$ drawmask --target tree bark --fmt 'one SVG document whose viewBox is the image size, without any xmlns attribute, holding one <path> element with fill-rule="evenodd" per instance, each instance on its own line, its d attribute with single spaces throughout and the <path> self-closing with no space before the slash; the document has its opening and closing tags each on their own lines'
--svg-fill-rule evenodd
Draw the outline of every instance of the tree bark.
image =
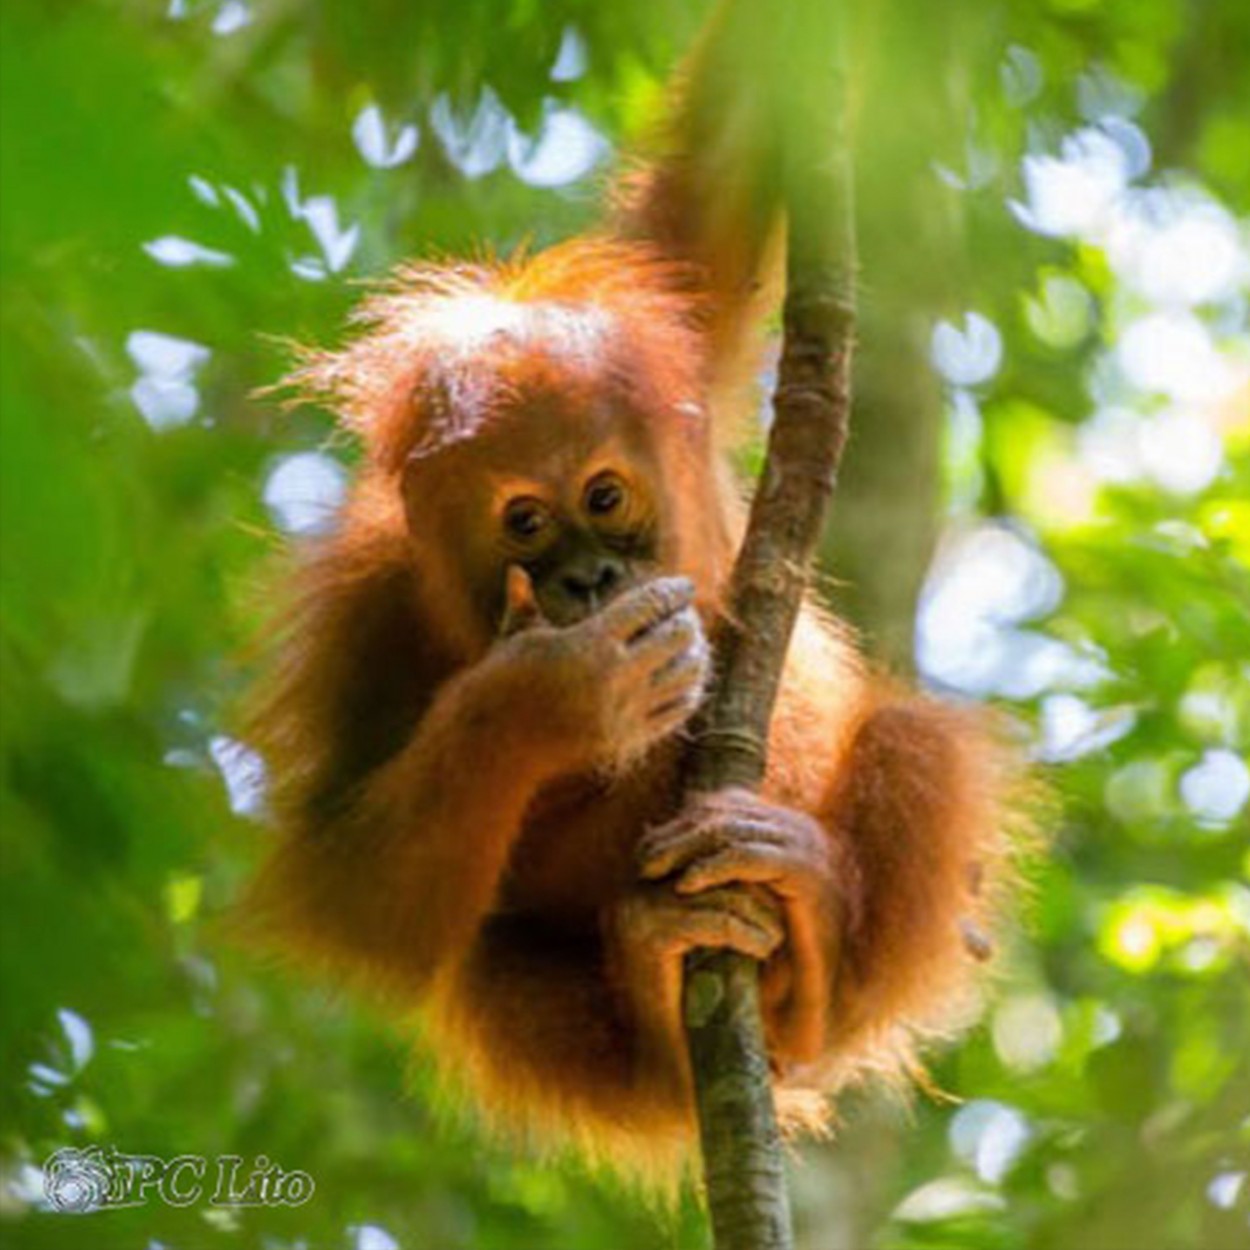
<svg viewBox="0 0 1250 1250">
<path fill-rule="evenodd" d="M 785 658 L 847 434 L 850 409 L 850 369 L 854 324 L 854 231 L 843 57 L 828 4 L 794 28 L 795 61 L 783 148 L 784 197 L 789 222 L 783 347 L 767 454 L 731 583 L 730 608 L 716 636 L 716 683 L 697 735 L 687 775 L 688 790 L 702 793 L 730 786 L 757 788 L 764 775 L 770 719 Z M 758 1000 L 758 966 L 735 952 L 696 952 L 687 965 L 684 1013 L 694 1076 L 707 1194 L 716 1250 L 788 1250 L 792 1243 L 789 1207 Z"/>
</svg>

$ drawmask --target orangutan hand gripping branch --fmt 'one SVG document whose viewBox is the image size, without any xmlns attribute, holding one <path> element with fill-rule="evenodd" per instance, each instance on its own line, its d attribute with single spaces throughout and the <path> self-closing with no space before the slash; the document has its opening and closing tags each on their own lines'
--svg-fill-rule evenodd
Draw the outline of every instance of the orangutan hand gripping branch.
<svg viewBox="0 0 1250 1250">
<path fill-rule="evenodd" d="M 690 1074 L 679 1016 L 682 958 L 692 948 L 729 947 L 761 961 L 765 1026 L 783 1119 L 810 1121 L 824 1094 L 861 1071 L 905 1072 L 917 1037 L 948 1024 L 966 1003 L 976 948 L 1003 864 L 1000 756 L 976 719 L 869 674 L 844 629 L 812 602 L 799 617 L 771 730 L 769 770 L 762 797 L 731 790 L 680 803 L 684 731 L 708 680 L 708 642 L 743 522 L 725 451 L 750 408 L 777 225 L 769 163 L 770 101 L 727 64 L 728 35 L 748 5 L 723 7 L 677 90 L 666 150 L 623 187 L 599 232 L 502 263 L 410 265 L 358 312 L 359 333 L 338 351 L 309 353 L 291 379 L 299 397 L 328 404 L 363 441 L 368 459 L 334 533 L 300 555 L 295 611 L 257 705 L 254 732 L 271 769 L 280 842 L 252 892 L 251 912 L 273 942 L 405 1008 L 423 1007 L 437 1061 L 499 1127 L 575 1146 L 626 1167 L 665 1164 L 694 1138 Z"/>
</svg>

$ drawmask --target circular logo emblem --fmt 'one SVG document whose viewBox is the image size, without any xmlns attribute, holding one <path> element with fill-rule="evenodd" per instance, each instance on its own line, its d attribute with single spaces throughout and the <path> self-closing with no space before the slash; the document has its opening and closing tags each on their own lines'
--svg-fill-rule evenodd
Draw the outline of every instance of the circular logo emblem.
<svg viewBox="0 0 1250 1250">
<path fill-rule="evenodd" d="M 105 1204 L 110 1186 L 110 1173 L 103 1160 L 100 1147 L 85 1150 L 66 1148 L 59 1150 L 46 1161 L 43 1170 L 45 1196 L 53 1209 L 65 1213 L 85 1213 L 95 1210 Z"/>
</svg>

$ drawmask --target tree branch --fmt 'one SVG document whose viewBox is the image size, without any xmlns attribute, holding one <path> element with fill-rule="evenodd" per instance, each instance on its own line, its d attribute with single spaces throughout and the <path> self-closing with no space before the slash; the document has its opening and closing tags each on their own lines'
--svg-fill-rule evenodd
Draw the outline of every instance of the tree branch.
<svg viewBox="0 0 1250 1250">
<path fill-rule="evenodd" d="M 689 761 L 688 790 L 701 793 L 735 785 L 756 789 L 764 776 L 769 725 L 786 654 L 847 435 L 850 410 L 850 366 L 854 328 L 854 226 L 843 63 L 831 3 L 803 6 L 802 24 L 791 27 L 795 57 L 785 94 L 784 191 L 789 227 L 783 347 L 767 454 L 731 583 L 730 609 L 715 638 L 717 678 Z M 708 1201 L 717 1250 L 789 1250 L 792 1240 L 782 1157 L 760 1017 L 757 964 L 730 951 L 698 952 L 687 963 L 684 1013 L 695 1084 Z"/>
</svg>

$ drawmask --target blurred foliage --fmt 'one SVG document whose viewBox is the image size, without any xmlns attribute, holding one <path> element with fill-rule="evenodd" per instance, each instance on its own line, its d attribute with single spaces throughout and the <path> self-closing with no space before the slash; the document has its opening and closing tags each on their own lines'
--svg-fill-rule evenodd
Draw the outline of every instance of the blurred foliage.
<svg viewBox="0 0 1250 1250">
<path fill-rule="evenodd" d="M 286 456 L 327 450 L 324 414 L 280 415 L 248 394 L 280 374 L 284 339 L 330 340 L 358 293 L 348 280 L 378 275 L 398 257 L 558 239 L 590 219 L 603 147 L 645 127 L 661 80 L 706 11 L 703 3 L 482 0 L 374 4 L 13 0 L 3 12 L 0 589 L 3 756 L 0 967 L 3 977 L 1 1242 L 17 1246 L 698 1247 L 706 1242 L 693 1204 L 662 1216 L 594 1179 L 507 1155 L 438 1114 L 393 1031 L 319 992 L 258 969 L 222 938 L 218 921 L 263 842 L 228 726 L 279 545 L 263 493 Z M 953 0 L 940 10 L 905 0 L 858 7 L 856 77 L 868 350 L 932 353 L 945 416 L 940 486 L 947 532 L 920 609 L 920 668 L 934 684 L 1009 701 L 1055 789 L 1054 842 L 1038 869 L 1030 920 L 983 1025 L 935 1067 L 935 1081 L 966 1101 L 920 1100 L 907 1118 L 867 1093 L 848 1100 L 838 1142 L 806 1151 L 793 1170 L 803 1246 L 1227 1249 L 1246 1243 L 1250 1193 L 1250 872 L 1245 761 L 1250 745 L 1250 259 L 1250 7 L 1190 0 Z M 57 1148 L 94 1142 L 157 1155 L 264 1155 L 315 1177 L 316 1198 L 301 1208 L 140 1207 L 73 1219 L 42 1210 L 37 1167 Z"/>
</svg>

